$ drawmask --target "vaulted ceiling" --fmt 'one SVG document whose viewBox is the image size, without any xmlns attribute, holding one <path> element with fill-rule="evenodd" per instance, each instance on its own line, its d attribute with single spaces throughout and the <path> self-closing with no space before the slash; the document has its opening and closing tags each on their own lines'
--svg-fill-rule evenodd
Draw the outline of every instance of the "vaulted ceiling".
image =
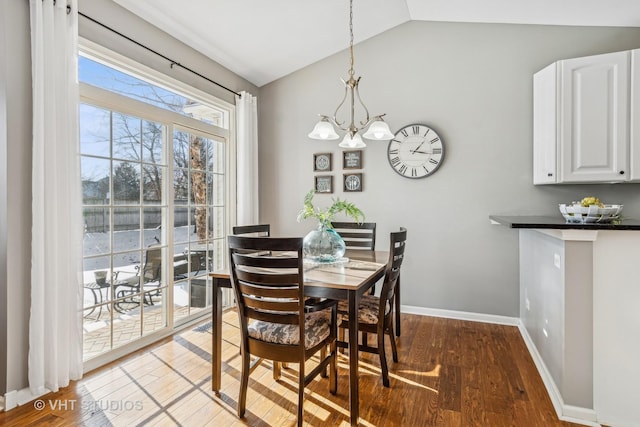
<svg viewBox="0 0 640 427">
<path fill-rule="evenodd" d="M 349 12 L 349 0 L 112 0 L 256 85 L 261 86 L 342 50 L 349 46 L 348 24 Z M 640 27 L 640 0 L 354 0 L 354 43 L 360 42 L 410 20 L 559 25 Z"/>
</svg>

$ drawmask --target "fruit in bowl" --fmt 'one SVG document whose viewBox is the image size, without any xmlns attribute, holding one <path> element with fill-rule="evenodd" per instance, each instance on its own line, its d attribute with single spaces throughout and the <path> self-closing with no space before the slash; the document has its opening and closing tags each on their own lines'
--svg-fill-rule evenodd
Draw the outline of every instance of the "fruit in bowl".
<svg viewBox="0 0 640 427">
<path fill-rule="evenodd" d="M 570 204 L 560 204 L 559 208 L 564 218 L 570 223 L 606 223 L 618 219 L 623 206 L 617 204 L 609 205 L 603 204 L 597 197 L 589 196 L 584 198 L 579 202 L 573 202 Z"/>
<path fill-rule="evenodd" d="M 589 197 L 585 197 L 581 200 L 580 205 L 583 207 L 588 207 L 594 205 L 596 205 L 601 208 L 605 206 L 604 205 L 600 200 L 599 198 L 592 196 L 587 196 Z"/>
</svg>

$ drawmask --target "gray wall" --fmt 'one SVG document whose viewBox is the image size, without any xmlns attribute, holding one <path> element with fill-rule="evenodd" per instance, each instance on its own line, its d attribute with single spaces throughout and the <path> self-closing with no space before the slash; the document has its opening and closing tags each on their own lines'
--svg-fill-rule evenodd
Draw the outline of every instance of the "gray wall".
<svg viewBox="0 0 640 427">
<path fill-rule="evenodd" d="M 31 76 L 29 1 L 0 0 L 0 106 L 0 153 L 6 140 L 6 155 L 0 156 L 0 202 L 0 219 L 0 339 L 0 349 L 7 353 L 0 353 L 0 393 L 27 388 L 28 332 L 30 302 L 31 180 Z M 86 14 L 224 85 L 237 91 L 245 90 L 257 94 L 258 88 L 203 56 L 108 0 L 80 0 L 80 11 Z M 234 103 L 233 95 L 187 72 L 176 68 L 172 70 L 167 62 L 80 17 L 80 35 L 227 101 Z M 6 103 L 6 127 L 2 114 Z M 6 101 L 2 90 L 6 88 Z"/>
<path fill-rule="evenodd" d="M 0 24 L 0 62 L 3 66 L 0 67 L 0 348 L 7 348 L 7 266 L 6 262 L 7 248 L 7 155 L 7 136 L 6 93 L 6 72 L 7 74 L 6 60 L 7 56 L 6 51 L 6 18 L 7 14 L 5 5 L 6 1 L 2 0 L 0 3 Z M 6 392 L 6 352 L 0 352 L 0 396 Z"/>
<path fill-rule="evenodd" d="M 521 320 L 559 391 L 564 404 L 593 409 L 593 277 L 593 242 L 581 241 L 564 241 L 533 230 L 520 230 L 520 306 Z M 560 267 L 555 266 L 555 254 L 560 257 Z"/>
<path fill-rule="evenodd" d="M 2 24 L 4 35 L 4 55 L 0 55 L 0 67 L 3 71 L 0 75 L 5 86 L 6 124 L 2 122 L 2 130 L 6 138 L 6 155 L 0 158 L 3 163 L 0 181 L 4 182 L 2 194 L 3 201 L 0 228 L 2 265 L 6 266 L 2 274 L 0 317 L 7 320 L 1 323 L 3 339 L 6 343 L 6 358 L 1 368 L 5 379 L 1 386 L 3 392 L 26 386 L 28 333 L 30 258 L 31 204 L 31 153 L 29 148 L 31 139 L 31 70 L 28 1 L 3 0 Z"/>
<path fill-rule="evenodd" d="M 362 77 L 360 92 L 371 114 L 387 112 L 387 121 L 393 131 L 413 122 L 434 126 L 446 143 L 446 156 L 443 164 L 433 176 L 419 180 L 404 179 L 391 170 L 386 157 L 386 143 L 369 142 L 364 154 L 364 192 L 343 194 L 341 152 L 336 142 L 317 142 L 306 137 L 320 114 L 332 114 L 343 93 L 339 77 L 346 78 L 349 64 L 346 50 L 260 88 L 259 108 L 261 221 L 271 223 L 275 234 L 303 235 L 315 226 L 312 222 L 297 223 L 295 219 L 305 193 L 313 186 L 312 154 L 319 152 L 334 152 L 334 196 L 346 197 L 364 210 L 368 220 L 378 222 L 378 249 L 387 249 L 389 232 L 403 226 L 408 228 L 407 258 L 403 267 L 403 305 L 519 317 L 518 262 L 518 237 L 515 231 L 489 224 L 489 214 L 538 214 L 560 216 L 556 205 L 594 194 L 608 203 L 624 203 L 624 216 L 640 218 L 640 184 L 565 185 L 537 187 L 532 186 L 532 74 L 558 59 L 640 48 L 640 29 L 416 22 L 406 23 L 355 46 L 355 72 Z M 322 207 L 330 203 L 331 195 L 318 195 L 315 202 Z"/>
</svg>

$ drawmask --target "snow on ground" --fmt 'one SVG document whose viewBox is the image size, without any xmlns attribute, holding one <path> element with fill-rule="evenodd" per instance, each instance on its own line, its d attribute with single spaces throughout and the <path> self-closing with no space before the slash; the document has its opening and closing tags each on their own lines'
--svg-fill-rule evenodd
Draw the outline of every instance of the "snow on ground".
<svg viewBox="0 0 640 427">
<path fill-rule="evenodd" d="M 140 239 L 140 230 L 128 230 L 113 232 L 114 249 L 113 264 L 114 269 L 141 264 Z M 85 258 L 83 265 L 85 271 L 108 270 L 110 266 L 108 256 L 110 245 L 110 233 L 84 233 L 83 248 Z M 175 248 L 174 253 L 178 254 L 185 251 L 189 241 L 194 242 L 198 240 L 192 226 L 174 227 L 174 236 Z M 143 229 L 143 248 L 159 243 L 161 239 L 161 228 Z M 126 272 L 131 270 L 125 267 Z M 96 256 L 102 254 L 106 256 Z"/>
</svg>

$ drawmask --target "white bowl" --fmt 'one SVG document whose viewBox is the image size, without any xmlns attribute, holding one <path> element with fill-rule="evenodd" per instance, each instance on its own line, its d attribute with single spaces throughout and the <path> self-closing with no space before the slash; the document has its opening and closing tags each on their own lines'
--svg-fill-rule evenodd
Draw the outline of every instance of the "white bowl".
<svg viewBox="0 0 640 427">
<path fill-rule="evenodd" d="M 559 207 L 561 213 L 568 223 L 607 223 L 618 218 L 624 205 L 612 204 L 614 205 L 604 205 L 602 208 L 596 205 L 592 205 L 588 207 L 582 207 L 579 203 L 575 204 L 560 204 Z"/>
</svg>

